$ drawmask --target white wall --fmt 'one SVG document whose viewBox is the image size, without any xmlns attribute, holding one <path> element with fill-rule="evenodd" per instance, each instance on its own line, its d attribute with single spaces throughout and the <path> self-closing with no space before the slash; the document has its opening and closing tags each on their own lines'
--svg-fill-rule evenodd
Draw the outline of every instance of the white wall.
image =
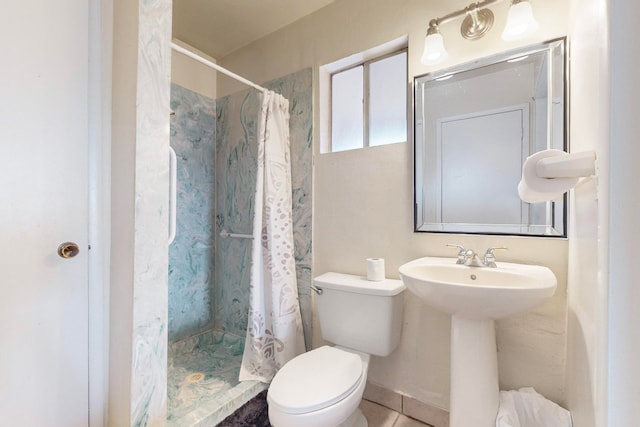
<svg viewBox="0 0 640 427">
<path fill-rule="evenodd" d="M 137 53 L 138 3 L 114 0 L 114 15 L 112 120 L 113 124 L 112 135 L 111 229 L 118 232 L 112 236 L 111 244 L 110 311 L 109 404 L 107 425 L 126 426 L 130 424 L 131 402 L 131 357 L 132 349 L 131 334 L 133 319 L 133 302 L 134 222 L 132 217 L 134 209 L 134 189 L 136 109 L 135 89 L 137 80 Z"/>
<path fill-rule="evenodd" d="M 171 82 L 212 99 L 216 99 L 217 72 L 209 67 L 185 55 L 172 50 L 171 63 Z M 215 59 L 185 43 L 174 39 L 175 43 L 212 62 L 217 63 Z"/>
<path fill-rule="evenodd" d="M 607 257 L 608 237 L 607 233 L 609 133 L 609 66 L 607 8 L 607 0 L 575 1 L 571 1 L 571 110 L 570 131 L 572 151 L 597 150 L 597 178 L 577 187 L 571 199 L 570 214 L 569 282 L 568 354 L 567 373 L 568 405 L 571 410 L 577 427 L 606 426 L 607 395 L 606 374 L 607 306 Z M 588 94 L 588 99 L 584 99 L 584 94 Z"/>
<path fill-rule="evenodd" d="M 609 228 L 609 309 L 608 322 L 609 332 L 608 425 L 612 427 L 637 425 L 640 418 L 640 343 L 640 311 L 637 306 L 640 299 L 640 267 L 636 256 L 640 233 L 640 193 L 637 186 L 640 181 L 640 145 L 637 140 L 640 132 L 638 101 L 640 97 L 640 86 L 637 79 L 640 62 L 637 47 L 633 46 L 638 37 L 638 23 L 640 19 L 640 3 L 634 2 L 610 1 L 610 28 L 611 64 L 610 82 L 611 88 L 610 167 L 608 224 Z"/>
<path fill-rule="evenodd" d="M 553 400 L 564 403 L 567 241 L 560 239 L 431 234 L 413 233 L 412 143 L 405 143 L 330 154 L 319 154 L 318 67 L 406 35 L 409 40 L 409 79 L 430 70 L 419 62 L 428 20 L 468 5 L 463 0 L 430 2 L 419 0 L 392 2 L 384 0 L 339 0 L 325 8 L 220 60 L 221 65 L 259 83 L 308 67 L 314 67 L 315 91 L 314 149 L 315 155 L 314 184 L 313 275 L 329 271 L 364 274 L 366 257 L 382 257 L 386 259 L 388 277 L 397 277 L 398 265 L 418 257 L 428 255 L 454 256 L 446 243 L 457 243 L 482 251 L 489 246 L 508 246 L 510 251 L 498 254 L 501 260 L 547 265 L 557 275 L 559 284 L 555 298 L 531 313 L 498 322 L 499 363 L 502 388 L 512 388 L 531 385 Z M 373 358 L 369 377 L 371 381 L 443 408 L 448 408 L 449 384 L 449 316 L 424 306 L 410 294 L 406 293 L 403 335 L 399 349 L 387 358 Z M 459 21 L 441 27 L 450 55 L 445 67 L 512 48 L 517 44 L 503 42 L 500 37 L 509 2 L 502 2 L 492 7 L 496 15 L 496 26 L 484 39 L 474 42 L 465 41 L 459 35 Z M 532 1 L 541 29 L 535 38 L 519 44 L 526 44 L 566 35 L 568 1 L 540 1 Z M 218 95 L 223 96 L 244 87 L 226 79 L 218 82 Z"/>
<path fill-rule="evenodd" d="M 615 2 L 608 0 L 572 0 L 572 29 L 572 150 L 594 149 L 597 153 L 597 179 L 577 189 L 573 202 L 573 225 L 575 236 L 570 245 L 569 304 L 568 402 L 577 427 L 635 426 L 640 416 L 640 369 L 637 363 L 640 357 L 640 313 L 636 307 L 640 297 L 640 268 L 635 258 L 636 247 L 640 237 L 640 196 L 635 185 L 640 179 L 640 171 L 637 166 L 640 150 L 637 140 L 639 130 L 637 101 L 640 96 L 640 89 L 636 76 L 640 61 L 634 50 L 629 48 L 629 43 L 637 34 L 637 22 L 640 16 L 640 6 L 634 2 Z"/>
</svg>

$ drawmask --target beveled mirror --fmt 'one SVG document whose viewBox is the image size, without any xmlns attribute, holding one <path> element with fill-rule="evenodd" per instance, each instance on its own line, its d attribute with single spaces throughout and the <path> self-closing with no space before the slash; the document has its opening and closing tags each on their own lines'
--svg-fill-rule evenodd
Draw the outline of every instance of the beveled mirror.
<svg viewBox="0 0 640 427">
<path fill-rule="evenodd" d="M 567 150 L 566 120 L 567 114 L 565 39 L 559 39 L 472 62 L 459 67 L 415 77 L 415 147 L 414 151 L 415 231 L 435 232 L 548 236 L 566 237 L 566 194 L 561 200 L 532 204 L 521 202 L 517 190 L 524 160 L 537 151 L 553 148 Z"/>
</svg>

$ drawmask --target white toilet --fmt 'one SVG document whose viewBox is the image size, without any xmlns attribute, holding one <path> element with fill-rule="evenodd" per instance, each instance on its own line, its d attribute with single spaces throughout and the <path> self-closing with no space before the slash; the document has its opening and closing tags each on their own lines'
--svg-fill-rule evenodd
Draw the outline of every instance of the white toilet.
<svg viewBox="0 0 640 427">
<path fill-rule="evenodd" d="M 275 427 L 366 427 L 368 423 L 358 408 L 366 385 L 370 355 L 387 356 L 397 347 L 401 334 L 404 284 L 399 280 L 370 281 L 358 276 L 329 272 L 314 278 L 319 321 L 323 338 L 337 345 L 336 347 L 324 346 L 298 356 L 289 362 L 277 372 L 269 388 L 267 398 L 270 422 Z"/>
</svg>

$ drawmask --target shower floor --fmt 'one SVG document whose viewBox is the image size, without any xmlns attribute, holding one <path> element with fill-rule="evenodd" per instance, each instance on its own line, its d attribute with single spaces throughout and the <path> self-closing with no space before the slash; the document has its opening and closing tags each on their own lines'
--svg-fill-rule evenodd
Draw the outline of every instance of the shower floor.
<svg viewBox="0 0 640 427">
<path fill-rule="evenodd" d="M 170 344 L 168 359 L 168 404 L 167 425 L 174 427 L 213 427 L 253 397 L 266 388 L 266 384 L 256 381 L 247 381 L 240 383 L 238 379 L 244 343 L 244 338 L 225 332 L 210 330 L 199 335 Z"/>
</svg>

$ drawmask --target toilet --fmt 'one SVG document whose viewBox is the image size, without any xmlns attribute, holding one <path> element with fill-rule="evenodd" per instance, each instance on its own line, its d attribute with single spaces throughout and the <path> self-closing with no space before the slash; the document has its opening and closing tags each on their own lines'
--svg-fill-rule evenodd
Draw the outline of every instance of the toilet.
<svg viewBox="0 0 640 427">
<path fill-rule="evenodd" d="M 366 385 L 370 356 L 387 356 L 398 346 L 401 334 L 404 284 L 399 280 L 369 281 L 359 276 L 330 272 L 314 278 L 314 288 L 322 337 L 337 346 L 323 346 L 298 356 L 291 360 L 276 373 L 269 388 L 267 396 L 269 419 L 273 427 L 367 427 L 367 421 L 358 408 Z"/>
</svg>

